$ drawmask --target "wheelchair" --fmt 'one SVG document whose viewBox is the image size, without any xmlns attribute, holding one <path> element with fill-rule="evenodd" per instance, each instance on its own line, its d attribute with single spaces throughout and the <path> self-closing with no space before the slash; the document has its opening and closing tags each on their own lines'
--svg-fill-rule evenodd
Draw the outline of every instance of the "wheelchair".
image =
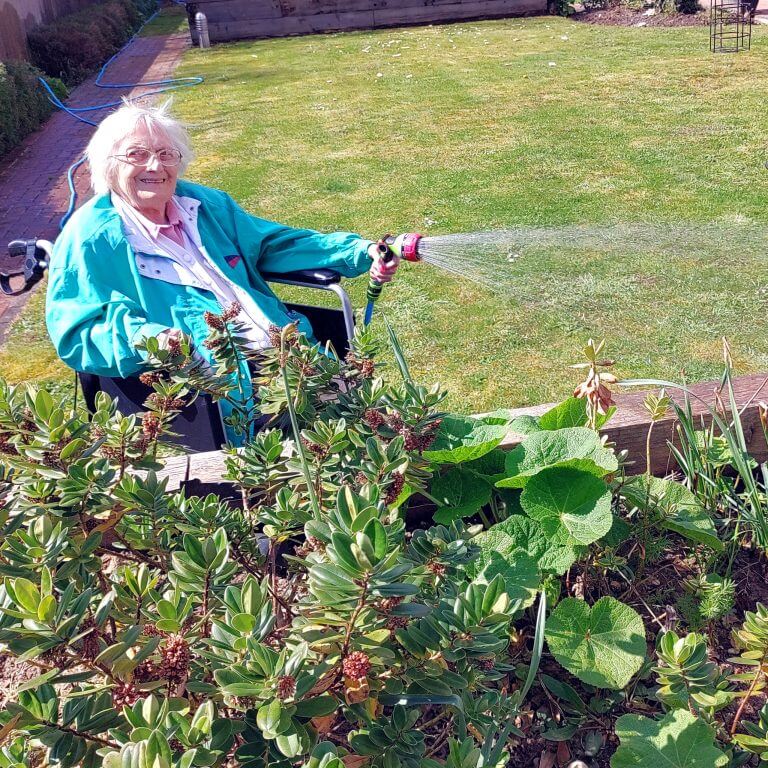
<svg viewBox="0 0 768 768">
<path fill-rule="evenodd" d="M 355 328 L 354 312 L 349 296 L 341 285 L 342 275 L 330 269 L 315 269 L 284 273 L 262 273 L 262 277 L 270 283 L 334 292 L 341 305 L 339 309 L 292 303 L 285 303 L 289 312 L 297 312 L 307 317 L 319 342 L 329 342 L 342 358 L 349 349 Z M 168 441 L 183 446 L 193 452 L 218 451 L 226 441 L 224 426 L 218 405 L 207 395 L 200 395 L 176 417 L 171 428 L 177 434 Z M 125 415 L 142 412 L 144 402 L 153 390 L 141 382 L 138 377 L 111 378 L 78 371 L 77 376 L 86 406 L 93 413 L 97 394 L 102 391 L 117 401 L 118 409 Z M 26 284 L 27 288 L 39 279 L 50 258 L 52 244 L 44 240 L 28 240 L 9 243 L 9 254 L 18 258 L 23 254 L 26 262 L 21 270 L 0 272 L 0 287 L 4 290 L 11 277 L 30 274 Z"/>
</svg>

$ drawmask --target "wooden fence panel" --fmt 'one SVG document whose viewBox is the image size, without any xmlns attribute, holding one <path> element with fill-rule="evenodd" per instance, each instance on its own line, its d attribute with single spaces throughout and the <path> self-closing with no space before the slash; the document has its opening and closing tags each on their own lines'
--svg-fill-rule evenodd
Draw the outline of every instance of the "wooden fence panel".
<svg viewBox="0 0 768 768">
<path fill-rule="evenodd" d="M 373 11 L 362 11 L 342 14 L 319 14 L 314 16 L 298 17 L 293 16 L 276 18 L 244 19 L 222 23 L 209 23 L 209 34 L 211 41 L 236 40 L 266 38 L 329 32 L 341 29 L 368 28 L 374 26 Z"/>
<path fill-rule="evenodd" d="M 326 14 L 343 18 L 345 14 L 358 11 L 372 11 L 371 0 L 280 0 L 280 4 L 284 16 L 308 17 Z"/>
<path fill-rule="evenodd" d="M 214 23 L 223 22 L 229 22 L 238 23 L 251 21 L 257 19 L 282 19 L 284 15 L 284 9 L 280 0 L 260 0 L 254 3 L 249 0 L 225 0 L 221 2 L 216 2 L 215 9 Z M 209 27 L 212 22 L 209 15 Z"/>
<path fill-rule="evenodd" d="M 188 6 L 190 20 L 194 20 L 194 11 L 202 11 L 208 19 L 209 35 L 212 42 L 240 39 L 253 39 L 370 28 L 452 21 L 464 21 L 482 18 L 493 18 L 546 12 L 547 0 L 200 0 Z"/>
<path fill-rule="evenodd" d="M 464 0 L 449 2 L 444 1 L 430 5 L 415 5 L 411 7 L 395 8 L 390 7 L 375 9 L 374 14 L 374 26 L 388 26 L 402 24 L 422 24 L 455 20 L 459 18 L 498 17 L 510 16 L 516 13 L 531 13 L 541 11 L 541 3 L 537 0 L 477 0 L 471 3 Z"/>
</svg>

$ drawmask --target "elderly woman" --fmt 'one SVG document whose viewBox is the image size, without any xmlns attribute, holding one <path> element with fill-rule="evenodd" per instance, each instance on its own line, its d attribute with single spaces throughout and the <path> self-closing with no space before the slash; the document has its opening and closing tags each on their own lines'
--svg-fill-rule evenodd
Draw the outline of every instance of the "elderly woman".
<svg viewBox="0 0 768 768">
<path fill-rule="evenodd" d="M 206 310 L 217 314 L 234 302 L 239 302 L 252 346 L 267 347 L 269 325 L 283 326 L 294 319 L 262 279 L 261 272 L 280 272 L 325 267 L 352 278 L 367 271 L 381 283 L 390 280 L 398 264 L 385 265 L 372 242 L 348 233 L 323 234 L 273 223 L 248 214 L 228 194 L 180 179 L 192 158 L 187 133 L 179 122 L 168 115 L 168 103 L 159 109 L 125 105 L 101 122 L 86 150 L 95 195 L 74 214 L 56 241 L 50 267 L 46 315 L 49 332 L 60 358 L 75 370 L 113 377 L 127 377 L 142 370 L 144 360 L 135 345 L 145 337 L 187 333 L 203 356 L 207 353 L 202 344 L 208 332 L 203 316 Z M 312 334 L 307 320 L 300 316 L 299 329 Z"/>
</svg>

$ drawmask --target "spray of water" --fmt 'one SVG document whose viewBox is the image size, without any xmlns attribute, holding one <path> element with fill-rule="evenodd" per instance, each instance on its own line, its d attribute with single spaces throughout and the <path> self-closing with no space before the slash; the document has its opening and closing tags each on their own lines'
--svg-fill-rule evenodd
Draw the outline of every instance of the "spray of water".
<svg viewBox="0 0 768 768">
<path fill-rule="evenodd" d="M 444 302 L 434 303 L 431 322 L 457 326 L 438 358 L 435 345 L 428 346 L 424 365 L 433 365 L 456 376 L 454 407 L 494 408 L 501 402 L 547 402 L 562 397 L 565 366 L 578 360 L 578 351 L 588 337 L 607 339 L 611 356 L 618 358 L 620 376 L 672 378 L 699 381 L 716 378 L 722 371 L 721 337 L 731 339 L 739 372 L 768 370 L 768 351 L 763 322 L 768 312 L 768 226 L 736 216 L 703 223 L 572 225 L 556 227 L 519 227 L 475 233 L 424 237 L 417 245 L 425 281 L 443 283 Z M 464 291 L 464 284 L 472 280 L 481 291 Z M 443 269 L 457 278 L 442 281 Z M 412 314 L 414 329 L 421 316 Z M 415 291 L 413 301 L 425 300 Z"/>
<path fill-rule="evenodd" d="M 740 218 L 699 224 L 651 224 L 573 225 L 558 227 L 523 227 L 474 233 L 424 237 L 419 243 L 419 254 L 423 261 L 461 277 L 504 291 L 513 288 L 519 275 L 527 273 L 534 266 L 528 262 L 546 254 L 557 253 L 571 260 L 573 272 L 577 274 L 587 255 L 591 258 L 602 256 L 634 261 L 641 272 L 651 256 L 655 262 L 664 257 L 669 260 L 669 277 L 673 279 L 677 264 L 699 265 L 703 268 L 738 268 L 740 258 L 762 255 L 768 246 L 768 227 Z"/>
</svg>

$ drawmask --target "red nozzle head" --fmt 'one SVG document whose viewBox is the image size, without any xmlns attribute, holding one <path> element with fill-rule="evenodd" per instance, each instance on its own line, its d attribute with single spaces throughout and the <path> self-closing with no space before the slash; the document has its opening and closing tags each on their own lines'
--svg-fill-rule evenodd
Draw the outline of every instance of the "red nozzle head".
<svg viewBox="0 0 768 768">
<path fill-rule="evenodd" d="M 405 261 L 416 262 L 422 260 L 418 250 L 419 241 L 422 239 L 422 235 L 417 233 L 407 233 L 403 235 L 401 252 L 401 256 Z"/>
</svg>

